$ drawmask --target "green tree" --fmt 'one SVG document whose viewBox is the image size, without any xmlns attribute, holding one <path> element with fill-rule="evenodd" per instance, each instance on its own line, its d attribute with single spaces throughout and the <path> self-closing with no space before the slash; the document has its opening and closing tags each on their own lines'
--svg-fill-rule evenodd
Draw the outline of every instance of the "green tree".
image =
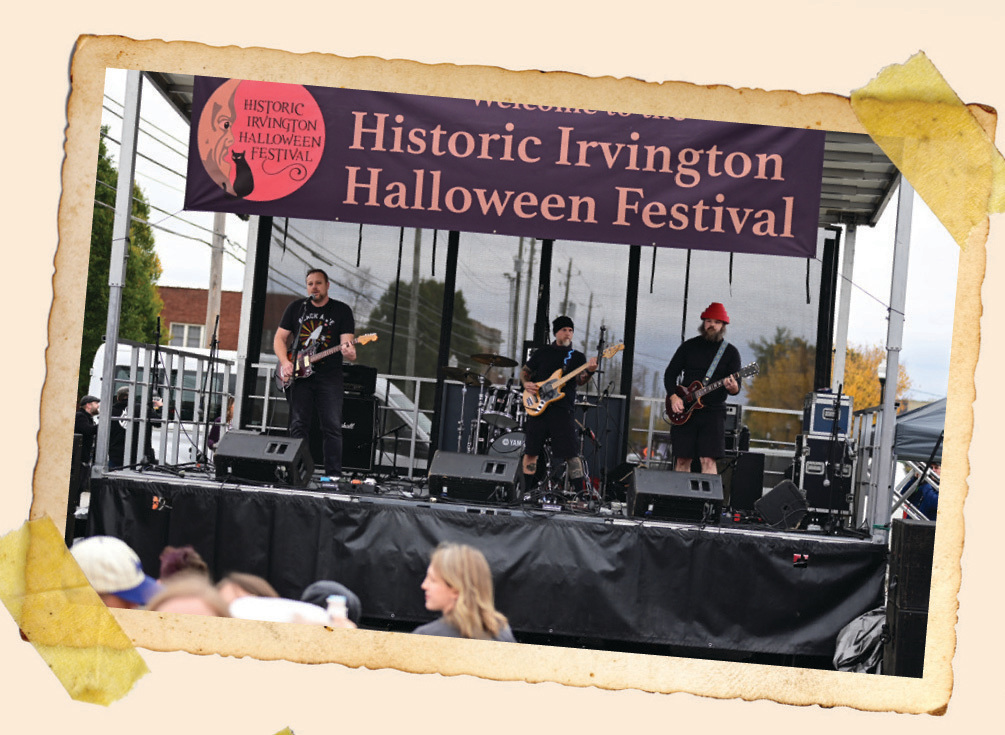
<svg viewBox="0 0 1005 735">
<path fill-rule="evenodd" d="M 93 358 L 105 335 L 109 295 L 109 273 L 113 234 L 114 211 L 118 172 L 105 146 L 104 138 L 108 126 L 102 128 L 97 170 L 83 329 L 78 380 L 78 397 L 87 392 Z M 152 230 L 147 224 L 150 208 L 140 188 L 134 185 L 132 215 L 125 283 L 123 287 L 119 329 L 120 338 L 150 343 L 155 339 L 158 315 L 164 307 L 157 290 L 157 283 L 163 270 L 155 250 Z"/>
<path fill-rule="evenodd" d="M 380 372 L 402 375 L 406 373 L 406 363 L 409 314 L 412 307 L 411 282 L 402 282 L 398 288 L 397 325 L 395 336 L 393 362 L 388 365 L 391 349 L 391 328 L 394 321 L 395 285 L 391 285 L 382 295 L 370 313 L 365 332 L 376 332 L 379 337 L 378 341 L 366 347 L 365 362 L 378 368 Z M 445 283 L 431 279 L 421 279 L 419 285 L 415 375 L 421 377 L 436 377 L 439 366 L 438 359 L 442 308 Z M 451 353 L 461 365 L 467 365 L 469 355 L 485 351 L 479 343 L 474 324 L 469 315 L 463 293 L 459 291 L 455 295 L 452 328 Z"/>
<path fill-rule="evenodd" d="M 806 394 L 812 390 L 815 367 L 815 347 L 802 338 L 793 336 L 788 329 L 779 327 L 771 341 L 765 338 L 749 343 L 759 370 L 749 381 L 746 392 L 748 403 L 752 406 L 802 410 Z M 743 418 L 753 438 L 792 442 L 801 430 L 802 421 L 801 416 L 760 412 L 751 412 Z"/>
</svg>

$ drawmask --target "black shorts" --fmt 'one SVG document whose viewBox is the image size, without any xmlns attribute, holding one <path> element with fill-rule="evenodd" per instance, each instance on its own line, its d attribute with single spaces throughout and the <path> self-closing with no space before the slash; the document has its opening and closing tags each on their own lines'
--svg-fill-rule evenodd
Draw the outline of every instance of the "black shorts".
<svg viewBox="0 0 1005 735">
<path fill-rule="evenodd" d="M 725 455 L 725 410 L 700 408 L 695 410 L 685 424 L 671 428 L 672 455 L 677 458 L 687 458 L 706 457 L 718 459 Z"/>
<path fill-rule="evenodd" d="M 551 405 L 539 416 L 528 416 L 525 426 L 526 436 L 525 455 L 535 457 L 540 456 L 546 437 L 551 436 L 551 453 L 554 458 L 566 460 L 579 454 L 576 439 L 576 428 L 572 409 L 556 403 Z"/>
</svg>

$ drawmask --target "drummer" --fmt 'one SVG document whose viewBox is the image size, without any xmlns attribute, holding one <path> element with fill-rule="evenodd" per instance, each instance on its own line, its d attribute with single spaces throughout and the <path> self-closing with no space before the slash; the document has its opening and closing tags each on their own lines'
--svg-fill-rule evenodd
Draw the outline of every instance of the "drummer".
<svg viewBox="0 0 1005 735">
<path fill-rule="evenodd" d="M 567 475 L 575 491 L 582 491 L 584 471 L 583 463 L 577 452 L 576 427 L 574 414 L 576 385 L 585 385 L 598 369 L 597 357 L 587 359 L 584 354 L 572 347 L 574 324 L 570 317 L 563 315 L 553 321 L 554 343 L 535 350 L 521 370 L 525 404 L 537 398 L 540 409 L 541 399 L 549 402 L 533 416 L 529 408 L 525 426 L 526 441 L 523 465 L 525 490 L 530 490 L 534 485 L 538 459 L 543 449 L 545 441 L 550 435 L 554 457 L 566 461 Z M 562 385 L 563 397 L 553 401 L 547 396 L 539 395 L 540 386 L 550 379 L 566 375 L 580 368 L 577 378 Z"/>
</svg>

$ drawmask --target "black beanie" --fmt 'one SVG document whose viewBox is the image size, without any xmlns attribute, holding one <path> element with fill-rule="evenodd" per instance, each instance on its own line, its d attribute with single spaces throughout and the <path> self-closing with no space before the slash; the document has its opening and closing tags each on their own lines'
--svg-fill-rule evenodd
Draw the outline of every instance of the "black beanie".
<svg viewBox="0 0 1005 735">
<path fill-rule="evenodd" d="M 564 315 L 556 318 L 553 322 L 553 327 L 552 332 L 554 336 L 561 329 L 567 327 L 575 329 L 572 319 L 569 317 Z"/>
</svg>

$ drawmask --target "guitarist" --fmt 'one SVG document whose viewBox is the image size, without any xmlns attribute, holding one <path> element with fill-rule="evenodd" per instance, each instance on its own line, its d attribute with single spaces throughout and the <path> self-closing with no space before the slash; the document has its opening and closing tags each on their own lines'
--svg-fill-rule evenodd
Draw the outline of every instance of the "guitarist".
<svg viewBox="0 0 1005 735">
<path fill-rule="evenodd" d="M 701 315 L 702 322 L 698 329 L 699 335 L 682 343 L 673 356 L 664 374 L 664 383 L 673 411 L 680 414 L 685 408 L 683 401 L 676 393 L 677 384 L 689 387 L 696 380 L 706 385 L 724 378 L 723 387 L 710 392 L 701 398 L 702 407 L 694 410 L 687 422 L 671 427 L 671 439 L 676 471 L 691 472 L 692 458 L 700 457 L 701 473 L 717 474 L 716 459 L 725 455 L 725 403 L 728 395 L 736 395 L 740 389 L 739 381 L 729 376 L 739 371 L 741 364 L 739 352 L 732 344 L 726 343 L 711 375 L 706 379 L 708 371 L 724 343 L 729 316 L 722 302 L 712 302 Z"/>
<path fill-rule="evenodd" d="M 573 319 L 563 315 L 553 321 L 554 342 L 534 351 L 520 372 L 524 390 L 536 396 L 540 384 L 548 379 L 559 369 L 563 376 L 584 365 L 586 369 L 563 386 L 564 397 L 552 403 L 541 413 L 536 416 L 528 415 L 525 424 L 526 435 L 525 452 L 523 457 L 524 487 L 529 490 L 534 483 L 538 460 L 546 438 L 551 436 L 553 457 L 566 461 L 568 477 L 579 492 L 584 475 L 582 460 L 578 455 L 574 409 L 576 386 L 587 383 L 598 368 L 597 358 L 586 359 L 585 355 L 572 347 L 574 328 Z"/>
<path fill-rule="evenodd" d="M 311 365 L 312 371 L 308 377 L 296 377 L 286 391 L 290 408 L 290 433 L 292 437 L 308 439 L 313 412 L 316 408 L 323 436 L 324 471 L 327 476 L 337 478 L 341 473 L 342 453 L 343 359 L 354 361 L 357 353 L 353 344 L 355 325 L 351 308 L 343 302 L 329 298 L 330 279 L 324 270 L 315 268 L 308 271 L 306 278 L 307 299 L 298 299 L 289 304 L 281 319 L 274 338 L 273 349 L 279 361 L 279 374 L 285 379 L 293 374 L 294 366 L 289 354 L 315 347 L 318 352 L 338 344 L 342 347 L 333 354 Z"/>
</svg>

